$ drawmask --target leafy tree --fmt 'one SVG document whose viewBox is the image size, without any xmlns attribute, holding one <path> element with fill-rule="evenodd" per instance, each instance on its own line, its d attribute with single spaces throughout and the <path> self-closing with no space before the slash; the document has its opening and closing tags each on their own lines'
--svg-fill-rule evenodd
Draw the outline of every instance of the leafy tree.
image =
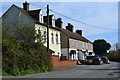
<svg viewBox="0 0 120 80">
<path fill-rule="evenodd" d="M 93 43 L 93 48 L 94 52 L 98 55 L 102 55 L 108 52 L 106 51 L 109 50 L 111 46 L 109 43 L 108 43 L 103 39 L 97 39 L 99 40 L 95 40 Z"/>
</svg>

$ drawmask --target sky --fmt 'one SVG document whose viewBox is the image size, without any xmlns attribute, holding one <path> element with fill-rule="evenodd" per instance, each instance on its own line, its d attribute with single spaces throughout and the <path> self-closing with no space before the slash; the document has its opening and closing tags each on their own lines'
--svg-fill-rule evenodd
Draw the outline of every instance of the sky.
<svg viewBox="0 0 120 80">
<path fill-rule="evenodd" d="M 77 22 L 64 17 L 55 13 L 51 12 L 50 13 L 50 14 L 54 14 L 55 18 L 62 18 L 63 23 L 63 27 L 64 29 L 66 25 L 67 26 L 68 23 L 71 23 L 74 27 L 74 33 L 76 29 L 81 29 L 83 33 L 83 36 L 87 38 L 89 40 L 93 42 L 95 40 L 100 39 L 104 39 L 112 45 L 118 42 L 118 3 L 116 2 L 29 2 L 30 4 L 30 9 L 40 9 L 40 7 L 43 11 L 43 15 L 46 15 L 46 8 L 44 8 L 48 3 L 51 9 L 57 12 L 74 19 L 92 25 L 99 27 L 101 27 L 99 28 L 96 28 L 80 23 Z M 2 2 L 2 7 L 1 11 L 0 16 L 5 13 L 6 9 L 7 11 L 11 5 L 14 4 L 20 7 L 22 7 L 22 2 Z M 99 29 L 102 28 L 106 28 L 108 29 Z M 112 30 L 109 30 L 110 29 Z"/>
</svg>

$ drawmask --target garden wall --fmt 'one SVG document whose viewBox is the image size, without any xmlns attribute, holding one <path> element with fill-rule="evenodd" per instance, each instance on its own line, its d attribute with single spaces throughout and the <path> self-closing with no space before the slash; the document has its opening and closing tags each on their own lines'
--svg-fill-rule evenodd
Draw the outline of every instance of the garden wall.
<svg viewBox="0 0 120 80">
<path fill-rule="evenodd" d="M 74 60 L 70 60 L 60 61 L 58 56 L 52 56 L 52 59 L 53 67 L 62 67 L 71 66 L 75 66 L 76 65 L 76 61 Z"/>
</svg>

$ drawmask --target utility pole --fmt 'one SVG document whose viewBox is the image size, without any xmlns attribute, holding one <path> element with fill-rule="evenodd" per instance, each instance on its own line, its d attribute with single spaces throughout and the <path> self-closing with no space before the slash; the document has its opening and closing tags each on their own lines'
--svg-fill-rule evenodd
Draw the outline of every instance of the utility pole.
<svg viewBox="0 0 120 80">
<path fill-rule="evenodd" d="M 47 51 L 49 54 L 49 5 L 47 5 Z"/>
</svg>

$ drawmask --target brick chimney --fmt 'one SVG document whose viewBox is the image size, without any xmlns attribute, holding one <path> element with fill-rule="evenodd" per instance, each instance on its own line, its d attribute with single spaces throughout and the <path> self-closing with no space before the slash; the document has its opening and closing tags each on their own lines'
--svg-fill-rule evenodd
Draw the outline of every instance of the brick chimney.
<svg viewBox="0 0 120 80">
<path fill-rule="evenodd" d="M 74 26 L 69 23 L 68 22 L 68 26 L 66 26 L 66 29 L 72 32 L 73 32 L 73 28 Z"/>
<path fill-rule="evenodd" d="M 57 18 L 55 22 L 55 26 L 59 28 L 62 28 L 62 23 L 63 23 L 61 18 Z"/>
<path fill-rule="evenodd" d="M 25 11 L 29 11 L 29 2 L 28 4 L 26 0 L 24 4 L 23 2 L 23 8 Z"/>
<path fill-rule="evenodd" d="M 82 30 L 76 30 L 76 34 L 77 33 L 82 36 Z"/>
</svg>

